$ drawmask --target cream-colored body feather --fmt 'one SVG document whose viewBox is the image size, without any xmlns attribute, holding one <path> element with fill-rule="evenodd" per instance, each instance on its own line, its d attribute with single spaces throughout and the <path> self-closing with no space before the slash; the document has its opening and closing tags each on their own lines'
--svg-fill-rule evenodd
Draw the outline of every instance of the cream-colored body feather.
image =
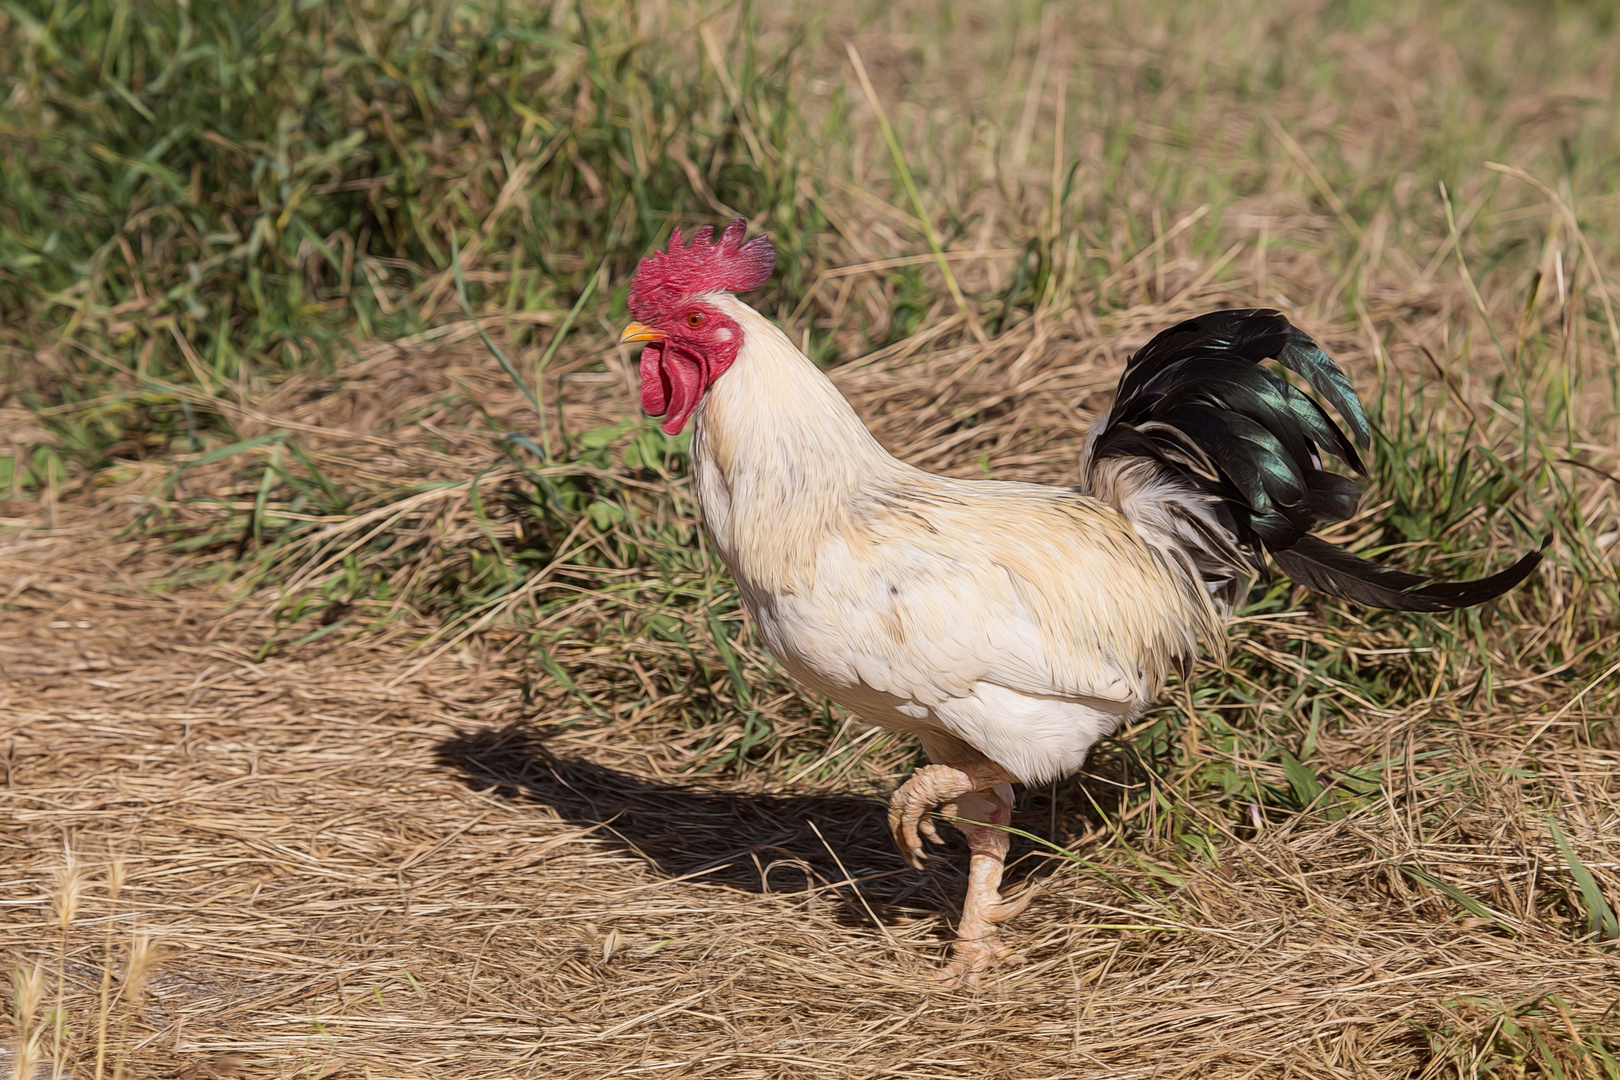
<svg viewBox="0 0 1620 1080">
<path fill-rule="evenodd" d="M 958 480 L 931 475 L 893 458 L 878 444 L 837 389 L 772 323 L 727 293 L 702 298 L 737 321 L 745 341 L 733 367 L 715 381 L 694 417 L 692 460 L 703 521 L 771 650 L 796 678 L 874 723 L 919 735 L 934 761 L 959 761 L 984 756 L 1031 784 L 1079 769 L 1094 742 L 1140 713 L 1156 696 L 1169 672 L 1189 662 L 1200 641 L 1219 648 L 1222 611 L 1182 561 L 1143 539 L 1115 506 L 1070 489 L 1011 482 Z"/>
</svg>

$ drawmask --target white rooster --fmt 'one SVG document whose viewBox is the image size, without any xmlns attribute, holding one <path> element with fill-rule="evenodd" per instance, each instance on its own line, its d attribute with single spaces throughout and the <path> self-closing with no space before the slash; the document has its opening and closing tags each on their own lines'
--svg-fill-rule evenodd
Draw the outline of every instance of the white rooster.
<svg viewBox="0 0 1620 1080">
<path fill-rule="evenodd" d="M 1308 533 L 1318 523 L 1349 518 L 1358 502 L 1355 481 L 1323 470 L 1319 446 L 1362 471 L 1354 446 L 1320 406 L 1260 363 L 1275 358 L 1329 399 L 1363 447 L 1369 438 L 1363 409 L 1340 368 L 1279 312 L 1218 311 L 1163 331 L 1129 361 L 1113 405 L 1087 435 L 1077 488 L 933 476 L 886 453 L 829 379 L 776 326 L 734 296 L 765 284 L 776 260 L 768 237 L 743 242 L 746 222 L 738 218 L 716 242 L 707 226 L 685 248 L 677 228 L 667 249 L 643 260 L 628 296 L 632 322 L 620 341 L 645 343 L 640 362 L 642 405 L 672 435 L 692 422 L 691 466 L 704 523 L 770 650 L 796 679 L 877 725 L 917 735 L 930 760 L 893 795 L 889 822 L 902 853 L 915 866 L 925 857 L 920 834 L 938 842 L 931 811 L 959 820 L 972 852 L 969 881 L 949 972 L 974 976 L 1010 955 L 996 928 L 1021 908 L 999 897 L 1014 783 L 1039 784 L 1077 771 L 1096 742 L 1144 712 L 1173 671 L 1186 671 L 1199 644 L 1222 652 L 1224 618 L 1269 555 L 1292 580 L 1333 595 L 1397 609 L 1439 611 L 1490 600 L 1522 581 L 1540 561 L 1533 551 L 1499 574 L 1473 582 L 1439 583 L 1367 562 Z"/>
</svg>

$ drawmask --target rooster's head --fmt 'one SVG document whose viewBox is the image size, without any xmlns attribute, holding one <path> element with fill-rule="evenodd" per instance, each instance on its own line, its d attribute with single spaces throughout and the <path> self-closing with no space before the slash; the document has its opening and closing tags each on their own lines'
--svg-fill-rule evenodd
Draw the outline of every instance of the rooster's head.
<svg viewBox="0 0 1620 1080">
<path fill-rule="evenodd" d="M 642 261 L 629 292 L 628 307 L 635 320 L 623 331 L 621 342 L 645 342 L 640 362 L 642 404 L 649 415 L 666 417 L 661 428 L 670 435 L 678 434 L 700 403 L 709 385 L 731 366 L 743 343 L 743 332 L 736 322 L 707 301 L 715 293 L 747 292 L 765 284 L 774 268 L 775 250 L 766 235 L 744 243 L 746 220 L 739 217 L 727 226 L 717 241 L 711 225 L 698 229 L 690 246 L 683 246 L 680 228 L 673 229 L 667 251 L 656 251 Z"/>
</svg>

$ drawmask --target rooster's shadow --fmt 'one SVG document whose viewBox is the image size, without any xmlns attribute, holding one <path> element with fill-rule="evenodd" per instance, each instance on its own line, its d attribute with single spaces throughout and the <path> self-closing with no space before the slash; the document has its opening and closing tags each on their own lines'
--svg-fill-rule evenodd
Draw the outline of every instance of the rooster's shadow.
<svg viewBox="0 0 1620 1080">
<path fill-rule="evenodd" d="M 886 822 L 886 805 L 872 798 L 838 794 L 780 794 L 737 791 L 640 777 L 586 760 L 559 756 L 531 727 L 463 731 L 437 746 L 437 760 L 457 771 L 469 786 L 500 799 L 541 804 L 572 825 L 590 827 L 599 842 L 641 858 L 660 875 L 755 893 L 793 894 L 829 899 L 840 922 L 869 925 L 874 916 L 886 922 L 905 916 L 943 914 L 953 921 L 958 913 L 967 860 L 966 847 L 952 830 L 940 830 L 947 840 L 921 872 L 909 868 L 896 853 Z M 1009 885 L 1026 875 L 1028 862 L 1009 868 Z"/>
</svg>

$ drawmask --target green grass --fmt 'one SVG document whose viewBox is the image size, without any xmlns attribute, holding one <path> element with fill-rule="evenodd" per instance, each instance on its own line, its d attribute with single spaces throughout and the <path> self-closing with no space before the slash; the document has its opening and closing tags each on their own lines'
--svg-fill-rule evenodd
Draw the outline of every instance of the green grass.
<svg viewBox="0 0 1620 1080">
<path fill-rule="evenodd" d="M 785 255 L 773 307 L 796 307 L 828 244 L 824 208 L 850 202 L 855 107 L 820 12 L 764 22 L 760 8 L 695 24 L 676 13 L 660 23 L 631 3 L 566 7 L 429 0 L 322 5 L 166 2 L 142 5 L 63 0 L 4 8 L 5 165 L 0 213 L 0 307 L 12 344 L 51 343 L 50 371 L 23 371 L 35 403 L 71 404 L 120 385 L 123 396 L 56 424 L 66 450 L 90 467 L 183 438 L 186 417 L 160 383 L 194 384 L 207 394 L 337 358 L 354 338 L 402 335 L 456 314 L 450 253 L 459 248 L 474 307 L 491 310 L 569 309 L 601 265 L 611 286 L 586 315 L 612 311 L 638 258 L 675 223 L 743 212 L 770 231 Z M 1593 99 L 1564 104 L 1556 140 L 1537 134 L 1528 160 L 1520 148 L 1534 117 L 1512 113 L 1516 89 L 1596 64 L 1613 35 L 1608 7 L 1546 19 L 1506 6 L 1426 4 L 1420 14 L 1394 5 L 1341 3 L 1324 9 L 1308 30 L 1254 33 L 1267 4 L 1213 19 L 1174 5 L 1099 10 L 1084 20 L 1099 36 L 1155 43 L 1146 59 L 1100 50 L 1069 81 L 1068 153 L 1057 198 L 1015 199 L 999 230 L 1032 257 L 1010 288 L 972 298 L 993 329 L 1015 322 L 1059 286 L 1095 288 L 1104 306 L 1131 302 L 1108 276 L 1173 216 L 1207 202 L 1215 209 L 1190 231 L 1193 253 L 1214 259 L 1229 240 L 1220 212 L 1267 189 L 1288 152 L 1261 122 L 1232 133 L 1231 109 L 1293 111 L 1300 101 L 1343 101 L 1357 92 L 1357 65 L 1312 41 L 1380 26 L 1429 25 L 1462 42 L 1457 82 L 1410 106 L 1418 127 L 1352 161 L 1329 127 L 1300 144 L 1329 185 L 1345 227 L 1312 252 L 1355 268 L 1358 236 L 1383 212 L 1395 212 L 1396 242 L 1426 242 L 1437 226 L 1436 182 L 1467 192 L 1498 184 L 1480 162 L 1503 159 L 1568 183 L 1575 197 L 1611 190 L 1617 166 L 1614 116 Z M 1006 69 L 1012 45 L 1040 23 L 1037 7 L 990 14 L 947 8 L 942 18 L 988 24 L 968 56 L 943 57 L 924 45 L 893 74 L 923 69 L 895 118 L 933 223 L 891 184 L 915 241 L 936 228 L 947 242 L 968 234 L 985 214 L 962 203 L 961 163 L 986 149 L 986 133 L 1018 129 L 1025 110 L 986 73 Z M 1481 281 L 1518 272 L 1537 229 L 1508 227 L 1473 236 Z M 901 307 L 927 311 L 930 286 L 915 273 L 897 275 Z M 887 16 L 925 40 L 937 13 L 918 6 Z M 1049 120 L 1037 117 L 1025 164 L 1051 153 Z M 959 89 L 939 78 L 947 61 L 975 64 L 975 82 Z M 905 319 L 866 330 L 879 345 L 912 329 Z M 718 73 L 701 39 L 706 32 L 729 71 Z M 1350 311 L 1359 298 L 1353 279 L 1339 298 Z M 1587 226 L 1612 231 L 1610 207 Z M 1022 189 L 1024 177 L 998 176 L 994 184 Z M 1306 177 L 1294 177 L 1306 196 L 1322 199 Z"/>
<path fill-rule="evenodd" d="M 709 202 L 769 213 L 789 199 L 797 174 L 792 162 L 753 162 L 739 132 L 744 123 L 775 145 L 794 141 L 795 114 L 786 107 L 785 57 L 756 50 L 751 20 L 742 20 L 727 50 L 747 58 L 735 103 L 691 50 L 654 47 L 626 29 L 628 8 L 607 6 L 579 17 L 565 7 L 415 2 L 332 5 L 163 2 L 139 5 L 95 2 L 11 3 L 0 16 L 5 38 L 4 176 L 0 215 L 0 309 L 14 342 L 50 342 L 56 352 L 48 371 L 24 371 L 31 402 L 59 405 L 94 400 L 116 384 L 124 391 L 55 425 L 81 467 L 164 448 L 196 428 L 164 385 L 177 382 L 211 394 L 339 358 L 353 337 L 398 337 L 456 313 L 450 256 L 456 249 L 476 303 L 526 310 L 570 307 L 600 265 L 618 285 L 648 246 L 685 215 L 714 212 L 694 191 L 680 159 L 701 163 Z M 770 223 L 782 244 L 819 229 L 820 221 L 786 212 Z"/>
<path fill-rule="evenodd" d="M 1598 1024 L 1578 1024 L 1573 1018 L 1571 1004 L 1550 993 L 1506 1007 L 1485 1001 L 1463 999 L 1443 1007 L 1443 1021 L 1426 1029 L 1434 1057 L 1443 1069 L 1430 1075 L 1462 1078 L 1533 1077 L 1566 1080 L 1588 1077 L 1615 1080 L 1620 1077 L 1616 1030 L 1611 1021 L 1612 1007 Z"/>
</svg>

